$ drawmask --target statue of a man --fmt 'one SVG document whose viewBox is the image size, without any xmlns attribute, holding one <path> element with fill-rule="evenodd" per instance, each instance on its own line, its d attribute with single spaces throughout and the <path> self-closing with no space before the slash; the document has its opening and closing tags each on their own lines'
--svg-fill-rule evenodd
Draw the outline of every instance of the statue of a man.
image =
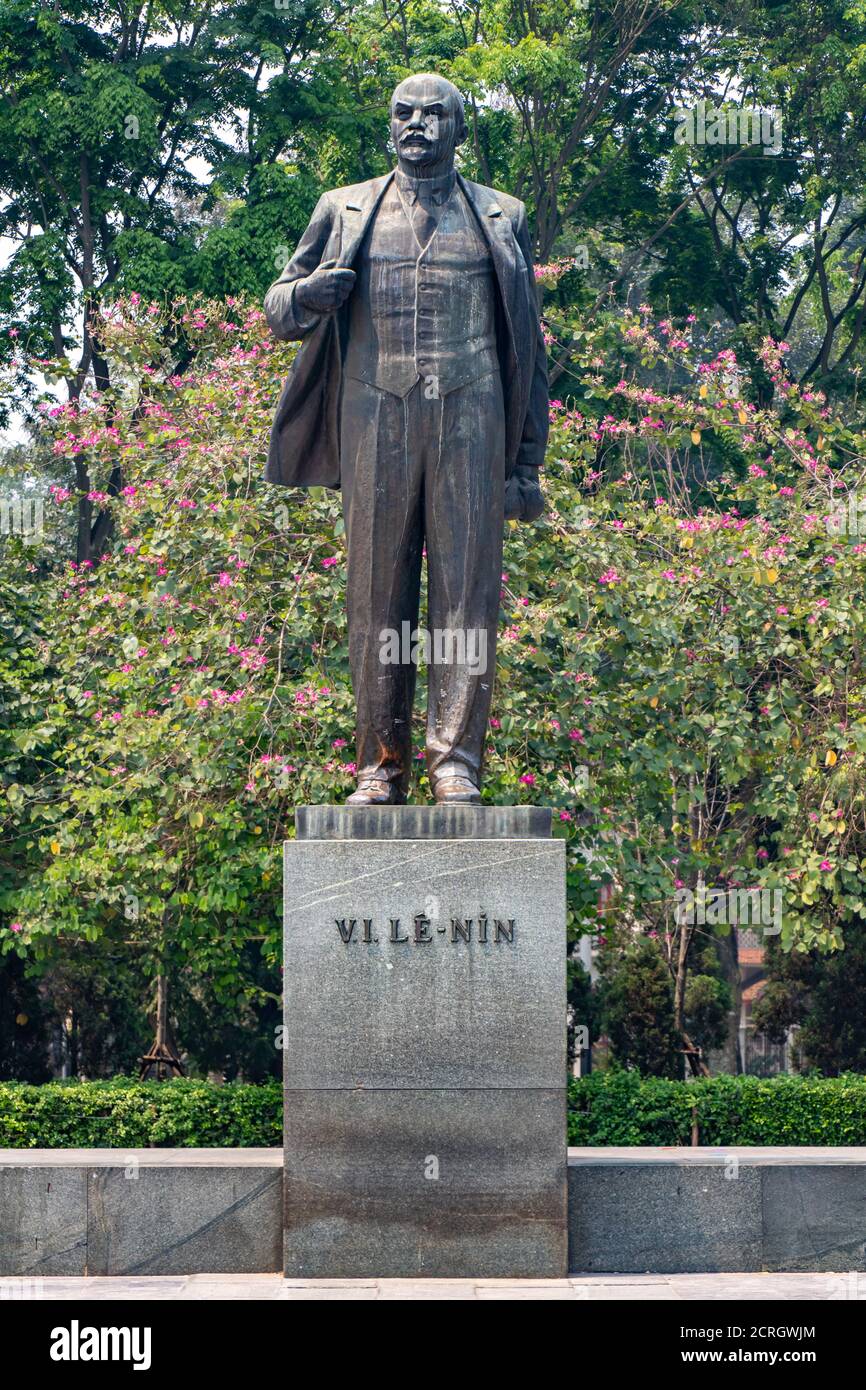
<svg viewBox="0 0 866 1390">
<path fill-rule="evenodd" d="M 464 179 L 454 168 L 454 152 L 467 135 L 462 96 L 449 81 L 420 73 L 399 84 L 391 101 L 391 132 L 398 168 L 385 176 L 323 194 L 291 261 L 264 299 L 267 320 L 278 339 L 302 341 L 274 419 L 266 477 L 285 486 L 342 488 L 348 555 L 347 589 L 350 663 L 357 710 L 357 786 L 350 805 L 403 804 L 411 775 L 411 719 L 418 651 L 417 629 L 422 555 L 426 549 L 428 588 L 428 660 L 427 767 L 436 802 L 478 802 L 483 750 L 493 685 L 504 519 L 535 520 L 544 509 L 538 479 L 549 427 L 547 375 L 525 208 L 518 199 Z"/>
</svg>

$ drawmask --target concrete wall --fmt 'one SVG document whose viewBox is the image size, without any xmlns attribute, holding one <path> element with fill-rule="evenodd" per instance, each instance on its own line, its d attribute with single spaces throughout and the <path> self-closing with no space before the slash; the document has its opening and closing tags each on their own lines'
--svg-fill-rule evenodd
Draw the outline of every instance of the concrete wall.
<svg viewBox="0 0 866 1390">
<path fill-rule="evenodd" d="M 569 1149 L 569 1269 L 575 1272 L 657 1273 L 783 1271 L 866 1271 L 866 1148 L 733 1148 L 729 1149 L 693 1148 Z"/>
<path fill-rule="evenodd" d="M 676 1149 L 569 1149 L 569 1267 L 572 1272 L 866 1271 L 866 1149 Z M 282 1150 L 149 1149 L 145 1150 L 0 1150 L 0 1275 L 163 1274 L 279 1271 L 281 1264 Z"/>
<path fill-rule="evenodd" d="M 97 1150 L 0 1150 L 0 1275 L 139 1275 L 219 1272 L 267 1272 L 281 1268 L 282 1150 L 177 1149 Z"/>
</svg>

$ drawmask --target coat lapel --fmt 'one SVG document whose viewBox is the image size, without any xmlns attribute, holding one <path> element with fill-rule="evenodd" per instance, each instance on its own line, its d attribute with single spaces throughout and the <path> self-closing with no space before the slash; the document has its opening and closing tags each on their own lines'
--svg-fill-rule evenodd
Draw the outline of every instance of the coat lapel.
<svg viewBox="0 0 866 1390">
<path fill-rule="evenodd" d="M 489 247 L 499 287 L 509 341 L 509 353 L 505 365 L 506 451 L 508 471 L 516 455 L 529 399 L 530 385 L 534 368 L 534 353 L 536 338 L 535 305 L 529 301 L 532 290 L 527 266 L 515 237 L 509 218 L 489 191 L 465 180 L 458 174 L 461 187 L 475 212 Z"/>
<path fill-rule="evenodd" d="M 510 221 L 498 203 L 481 187 L 466 180 L 458 173 L 460 186 L 475 212 L 490 250 L 513 347 L 515 339 L 513 320 L 518 277 L 517 258 L 519 251 L 514 239 Z"/>
<path fill-rule="evenodd" d="M 383 196 L 393 177 L 393 170 L 390 173 L 370 181 L 363 194 L 346 200 L 341 209 L 341 219 L 339 264 L 347 268 L 351 267 L 372 218 Z"/>
</svg>

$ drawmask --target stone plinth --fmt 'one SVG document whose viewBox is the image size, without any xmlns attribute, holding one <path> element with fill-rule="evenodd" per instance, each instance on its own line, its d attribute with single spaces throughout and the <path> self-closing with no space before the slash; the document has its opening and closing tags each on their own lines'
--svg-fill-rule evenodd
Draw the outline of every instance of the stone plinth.
<svg viewBox="0 0 866 1390">
<path fill-rule="evenodd" d="M 216 1272 L 250 1273 L 278 1269 L 282 1155 L 279 1149 L 154 1149 L 0 1150 L 0 1275 L 45 1276 L 186 1274 Z"/>
<path fill-rule="evenodd" d="M 619 1274 L 831 1270 L 833 1298 L 862 1298 L 866 1265 L 866 1148 L 661 1148 L 599 1148 L 568 1149 L 569 1271 L 575 1274 Z M 0 1150 L 0 1276 L 29 1280 L 25 1296 L 41 1297 L 37 1284 L 43 1277 L 115 1274 L 135 1277 L 277 1272 L 283 1267 L 280 1212 L 283 1177 L 282 1149 Z M 538 1146 L 514 1125 L 505 1136 L 500 1189 L 528 1192 L 532 1180 L 521 1165 L 538 1166 Z M 321 1149 L 334 1141 L 330 1131 L 309 1151 L 304 1176 L 293 1181 L 292 1202 L 318 1204 L 317 1179 L 321 1170 L 331 1176 L 332 1162 L 321 1163 Z M 486 1217 L 479 1197 L 472 1212 L 459 1218 L 480 1227 Z M 471 1113 L 472 1095 L 462 1110 L 454 1108 L 454 1128 Z M 443 1221 L 439 1228 L 440 1249 L 454 1242 Z M 418 1216 L 414 1205 L 405 1224 L 410 1227 Z M 305 1112 L 299 1107 L 295 1126 L 300 1129 Z"/>
<path fill-rule="evenodd" d="M 537 808 L 419 807 L 362 809 L 313 807 L 298 812 L 298 839 L 285 845 L 284 991 L 285 1005 L 285 1273 L 293 1277 L 560 1276 L 566 1271 L 565 844 L 550 837 L 550 813 Z"/>
</svg>

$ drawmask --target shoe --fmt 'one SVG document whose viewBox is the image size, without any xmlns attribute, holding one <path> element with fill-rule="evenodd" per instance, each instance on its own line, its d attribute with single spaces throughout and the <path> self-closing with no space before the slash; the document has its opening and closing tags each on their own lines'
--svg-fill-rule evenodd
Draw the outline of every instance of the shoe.
<svg viewBox="0 0 866 1390">
<path fill-rule="evenodd" d="M 353 806 L 392 805 L 400 805 L 405 804 L 405 795 L 398 790 L 394 783 L 384 779 L 375 778 L 360 781 L 357 788 L 347 799 L 346 804 Z"/>
<path fill-rule="evenodd" d="M 453 775 L 443 777 L 437 780 L 433 788 L 436 804 L 479 804 L 481 799 L 479 788 L 472 781 L 468 776 Z"/>
</svg>

